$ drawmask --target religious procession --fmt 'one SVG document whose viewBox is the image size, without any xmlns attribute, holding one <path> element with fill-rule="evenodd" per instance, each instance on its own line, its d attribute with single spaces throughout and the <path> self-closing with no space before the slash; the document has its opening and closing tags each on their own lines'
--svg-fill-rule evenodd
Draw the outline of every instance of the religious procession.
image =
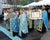
<svg viewBox="0 0 50 40">
<path fill-rule="evenodd" d="M 16 5 L 9 5 L 9 6 L 5 6 L 9 4 L 3 4 L 4 5 L 4 7 L 2 8 L 2 17 L 1 17 L 1 21 L 0 21 L 1 23 L 0 23 L 0 31 L 2 31 L 6 36 L 8 36 L 11 40 L 24 40 L 25 39 L 25 40 L 31 40 L 31 39 L 29 39 L 29 38 L 27 39 L 26 37 L 29 37 L 29 35 L 32 35 L 33 34 L 33 36 L 37 36 L 36 34 L 38 34 L 38 36 L 40 36 L 39 33 L 41 34 L 41 33 L 45 33 L 48 32 L 48 29 L 49 29 L 49 23 L 48 22 L 50 20 L 48 16 L 48 13 L 50 13 L 50 6 L 49 6 L 50 5 L 49 2 L 47 2 L 48 4 L 45 5 L 45 3 L 44 4 L 42 4 L 43 3 L 43 1 L 37 2 L 37 3 L 35 3 L 33 2 L 33 3 L 24 6 L 18 6 L 16 7 Z M 37 38 L 35 37 L 33 40 Z M 36 31 L 37 33 L 34 32 Z M 41 4 L 39 4 L 41 2 Z M 14 7 L 16 7 L 16 9 Z M 34 33 L 34 34 L 33 33 Z M 30 38 L 31 38 L 31 37 Z"/>
<path fill-rule="evenodd" d="M 13 8 L 4 9 L 4 13 L 3 11 L 4 15 L 4 22 L 3 22 L 5 25 L 7 30 L 9 30 L 14 33 L 14 32 L 18 34 L 19 34 L 20 37 L 22 37 L 22 34 L 28 34 L 30 30 L 31 31 L 35 29 L 34 28 L 36 25 L 36 30 L 40 31 L 41 33 L 43 31 L 44 32 L 48 31 L 48 17 L 46 9 L 45 11 L 45 6 L 40 7 L 43 8 L 41 10 L 36 8 L 37 9 L 33 10 L 33 7 L 30 6 L 28 9 L 28 11 L 23 8 L 21 8 L 17 11 L 15 11 L 15 13 Z M 35 22 L 36 20 L 36 24 Z M 44 17 L 44 15 L 45 15 L 45 16 Z"/>
</svg>

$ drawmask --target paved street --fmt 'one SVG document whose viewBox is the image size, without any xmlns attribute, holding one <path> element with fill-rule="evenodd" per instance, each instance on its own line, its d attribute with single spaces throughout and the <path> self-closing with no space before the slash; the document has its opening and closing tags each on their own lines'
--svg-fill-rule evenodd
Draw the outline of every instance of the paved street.
<svg viewBox="0 0 50 40">
<path fill-rule="evenodd" d="M 42 40 L 50 40 L 50 31 L 49 31 L 44 35 L 43 36 L 41 39 Z"/>
<path fill-rule="evenodd" d="M 23 38 L 23 40 L 50 40 L 50 30 L 48 32 L 44 33 L 39 33 L 38 31 L 34 30 L 35 31 L 31 31 L 27 36 L 28 37 Z M 10 40 L 4 33 L 0 32 L 0 40 Z M 50 20 L 49 23 L 50 24 Z M 50 25 L 49 26 L 50 29 Z M 3 27 L 3 24 L 2 25 Z"/>
<path fill-rule="evenodd" d="M 35 30 L 31 32 L 27 35 L 28 36 L 22 39 L 24 40 L 40 40 L 41 38 L 44 34 L 40 33 Z M 12 40 L 4 34 L 5 33 L 0 32 L 0 40 Z"/>
<path fill-rule="evenodd" d="M 3 32 L 0 31 L 0 40 L 12 40 L 10 38 L 6 36 Z"/>
<path fill-rule="evenodd" d="M 43 36 L 41 39 L 42 40 L 50 40 L 50 30 L 44 35 Z M 49 22 L 49 30 L 50 28 L 50 20 Z"/>
</svg>

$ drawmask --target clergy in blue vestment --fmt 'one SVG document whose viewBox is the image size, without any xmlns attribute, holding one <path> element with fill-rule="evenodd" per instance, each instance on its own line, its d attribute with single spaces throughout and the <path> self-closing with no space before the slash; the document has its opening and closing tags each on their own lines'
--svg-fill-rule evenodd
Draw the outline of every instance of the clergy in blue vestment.
<svg viewBox="0 0 50 40">
<path fill-rule="evenodd" d="M 10 27 L 13 32 L 18 32 L 19 28 L 18 23 L 18 17 L 13 11 L 10 15 L 11 19 L 10 17 L 10 26 L 12 27 Z M 11 9 L 10 9 L 11 11 L 13 10 Z"/>
<path fill-rule="evenodd" d="M 22 36 L 22 33 L 25 34 L 29 33 L 28 32 L 28 28 L 27 19 L 26 15 L 23 11 L 23 9 L 20 9 L 20 13 L 19 20 L 20 18 L 19 29 L 19 36 Z"/>
<path fill-rule="evenodd" d="M 12 31 L 17 32 L 18 32 L 18 27 L 19 29 L 18 24 L 18 20 L 17 16 L 14 16 L 14 17 L 10 19 L 12 30 Z"/>
<path fill-rule="evenodd" d="M 42 19 L 46 28 L 47 31 L 48 29 L 48 14 L 46 10 L 45 11 L 45 6 L 42 6 Z"/>
</svg>

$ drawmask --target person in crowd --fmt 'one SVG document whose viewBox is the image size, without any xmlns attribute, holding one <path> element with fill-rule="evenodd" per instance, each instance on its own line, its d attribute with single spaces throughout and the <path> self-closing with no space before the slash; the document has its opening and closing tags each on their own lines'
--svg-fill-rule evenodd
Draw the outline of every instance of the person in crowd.
<svg viewBox="0 0 50 40">
<path fill-rule="evenodd" d="M 7 8 L 7 14 L 8 12 L 6 23 L 6 29 L 10 30 L 10 20 L 9 22 L 10 18 L 9 12 L 10 8 Z"/>
<path fill-rule="evenodd" d="M 19 11 L 14 12 L 17 13 L 15 14 L 19 16 Z"/>
<path fill-rule="evenodd" d="M 4 21 L 8 19 L 7 18 L 8 13 L 6 9 L 4 11 Z"/>
<path fill-rule="evenodd" d="M 15 14 L 13 9 L 11 7 L 10 9 L 10 29 L 11 33 L 13 36 L 17 35 L 18 35 L 19 29 L 18 19 L 18 15 Z M 13 32 L 13 33 L 12 34 L 12 32 Z M 14 34 L 15 34 L 16 35 L 14 35 Z"/>
<path fill-rule="evenodd" d="M 43 28 L 43 32 L 46 28 L 46 31 L 48 31 L 48 15 L 46 14 L 48 14 L 46 10 L 45 11 L 45 6 L 43 4 L 42 9 L 42 15 L 43 25 L 44 23 Z M 45 28 L 45 29 L 44 30 L 44 28 Z"/>
<path fill-rule="evenodd" d="M 34 28 L 34 20 L 31 20 L 31 16 L 30 16 L 33 10 L 32 11 L 33 7 L 29 6 L 27 13 L 28 19 L 28 24 L 29 22 L 28 27 L 29 31 L 32 31 Z"/>
<path fill-rule="evenodd" d="M 7 9 L 5 10 L 4 11 L 4 25 L 7 27 L 5 28 L 9 30 L 9 22 L 8 13 Z"/>
<path fill-rule="evenodd" d="M 28 32 L 28 27 L 27 18 L 25 13 L 22 7 L 19 11 L 20 12 L 19 19 L 20 23 L 19 21 L 19 36 L 21 37 L 27 34 Z"/>
<path fill-rule="evenodd" d="M 37 20 L 36 18 L 36 30 L 40 32 L 42 32 L 42 23 L 43 25 L 42 16 L 42 10 L 37 8 L 37 6 L 35 10 L 36 12 L 40 12 L 40 13 L 39 17 L 40 16 Z"/>
</svg>

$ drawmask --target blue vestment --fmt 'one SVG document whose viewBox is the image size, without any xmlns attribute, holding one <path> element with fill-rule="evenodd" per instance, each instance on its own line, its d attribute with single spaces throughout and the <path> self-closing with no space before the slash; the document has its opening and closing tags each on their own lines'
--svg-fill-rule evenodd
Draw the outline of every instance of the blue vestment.
<svg viewBox="0 0 50 40">
<path fill-rule="evenodd" d="M 21 14 L 20 13 L 20 18 L 19 29 L 19 35 L 22 36 L 22 31 L 24 34 L 28 33 L 28 29 L 27 18 L 25 13 Z"/>
<path fill-rule="evenodd" d="M 48 14 L 46 10 L 45 9 L 42 13 L 42 18 L 46 28 L 47 31 L 48 28 L 48 15 L 46 14 Z"/>
<path fill-rule="evenodd" d="M 13 18 L 10 18 L 10 22 L 11 28 L 12 31 L 17 32 L 19 31 L 18 19 L 18 16 L 16 15 L 15 14 Z"/>
<path fill-rule="evenodd" d="M 43 25 L 43 20 L 41 19 L 37 19 L 36 22 L 37 29 L 38 31 L 42 31 L 42 25 L 43 27 L 42 23 Z"/>
<path fill-rule="evenodd" d="M 10 20 L 6 20 L 6 29 L 10 29 Z"/>
<path fill-rule="evenodd" d="M 37 27 L 38 26 L 42 26 L 42 20 L 41 19 L 37 19 L 36 22 Z"/>
</svg>

